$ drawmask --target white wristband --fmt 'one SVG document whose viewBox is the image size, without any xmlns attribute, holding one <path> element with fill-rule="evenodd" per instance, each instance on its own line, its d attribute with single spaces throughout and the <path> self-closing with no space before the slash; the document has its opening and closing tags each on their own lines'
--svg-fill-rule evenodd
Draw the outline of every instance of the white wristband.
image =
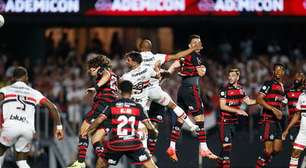
<svg viewBox="0 0 306 168">
<path fill-rule="evenodd" d="M 56 127 L 58 130 L 62 130 L 63 128 L 63 126 L 61 125 L 57 125 Z"/>
</svg>

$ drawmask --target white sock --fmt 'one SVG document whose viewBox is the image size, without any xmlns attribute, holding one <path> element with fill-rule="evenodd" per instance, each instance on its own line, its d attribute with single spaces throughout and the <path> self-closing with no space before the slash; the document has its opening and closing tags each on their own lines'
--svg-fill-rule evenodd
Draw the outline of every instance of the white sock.
<svg viewBox="0 0 306 168">
<path fill-rule="evenodd" d="M 180 117 L 184 115 L 186 115 L 184 111 L 183 112 L 183 108 L 182 110 L 179 106 L 176 106 L 173 110 L 178 117 Z M 190 120 L 188 116 L 185 117 L 187 118 L 182 118 L 186 124 L 190 127 L 195 127 L 195 124 Z"/>
<path fill-rule="evenodd" d="M 290 161 L 289 168 L 297 168 L 298 166 L 298 164 L 299 158 L 295 158 L 291 157 Z"/>
<path fill-rule="evenodd" d="M 208 147 L 206 142 L 201 142 L 200 145 L 200 149 L 207 150 L 208 150 Z"/>
<path fill-rule="evenodd" d="M 172 141 L 170 141 L 170 147 L 174 149 L 176 149 L 176 142 Z"/>
<path fill-rule="evenodd" d="M 29 168 L 31 167 L 27 164 L 26 160 L 20 160 L 16 162 L 16 163 L 19 168 Z"/>
<path fill-rule="evenodd" d="M 5 153 L 1 156 L 0 157 L 0 168 L 2 168 L 3 163 L 5 158 Z"/>
</svg>

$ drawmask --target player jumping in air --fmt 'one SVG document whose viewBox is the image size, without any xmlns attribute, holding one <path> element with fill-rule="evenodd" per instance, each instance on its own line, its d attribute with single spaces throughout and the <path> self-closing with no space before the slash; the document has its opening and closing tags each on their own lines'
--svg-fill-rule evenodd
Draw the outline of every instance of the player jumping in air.
<svg viewBox="0 0 306 168">
<path fill-rule="evenodd" d="M 5 153 L 7 149 L 14 145 L 16 152 L 16 163 L 19 168 L 30 168 L 26 161 L 28 156 L 35 131 L 35 118 L 36 106 L 40 105 L 47 108 L 54 118 L 56 127 L 54 135 L 58 140 L 62 140 L 64 136 L 63 128 L 61 122 L 59 112 L 56 106 L 38 91 L 34 89 L 27 85 L 28 81 L 28 74 L 26 69 L 22 67 L 17 67 L 13 73 L 13 77 L 16 82 L 11 85 L 4 87 L 0 89 L 0 100 L 2 104 L 3 121 L 2 128 L 0 136 L 0 166 L 1 168 L 5 157 Z"/>
<path fill-rule="evenodd" d="M 149 100 L 152 101 L 148 113 L 149 118 L 156 128 L 158 128 L 158 124 L 162 121 L 163 112 L 165 111 L 165 107 L 172 109 L 177 116 L 186 120 L 187 124 L 193 127 L 192 130 L 196 129 L 196 125 L 192 124 L 185 114 L 183 110 L 178 106 L 175 103 L 172 99 L 169 94 L 162 90 L 160 86 L 160 79 L 152 78 L 148 87 L 148 92 Z M 197 50 L 202 49 L 202 46 L 195 46 L 183 51 L 179 52 L 176 54 L 152 54 L 152 45 L 151 41 L 147 39 L 144 39 L 140 42 L 139 47 L 140 53 L 142 57 L 142 65 L 148 66 L 152 68 L 156 68 L 160 69 L 160 66 L 167 62 L 175 60 L 188 55 Z M 154 153 L 157 141 L 149 136 L 148 143 L 148 147 L 151 153 Z"/>
<path fill-rule="evenodd" d="M 87 63 L 88 67 L 88 71 L 90 75 L 96 78 L 96 82 L 94 87 L 87 89 L 87 93 L 95 93 L 94 102 L 91 109 L 87 114 L 81 126 L 79 135 L 78 156 L 78 160 L 72 164 L 69 168 L 85 168 L 86 166 L 85 164 L 86 154 L 89 142 L 88 134 L 88 130 L 91 124 L 100 114 L 104 112 L 105 108 L 112 102 L 116 100 L 118 95 L 118 89 L 117 87 L 118 83 L 118 79 L 116 75 L 111 70 L 111 62 L 106 56 L 102 55 L 97 55 L 90 59 L 89 59 Z M 92 143 L 94 147 L 95 152 L 97 156 L 102 155 L 101 151 L 102 145 L 100 140 L 102 139 L 103 135 L 101 131 L 96 131 L 92 138 Z"/>
<path fill-rule="evenodd" d="M 187 56 L 180 60 L 173 63 L 169 69 L 169 73 L 174 73 L 175 69 L 179 68 L 179 74 L 182 78 L 181 86 L 178 91 L 178 96 L 177 100 L 178 106 L 182 107 L 184 111 L 188 111 L 188 114 L 192 115 L 195 121 L 199 128 L 197 132 L 198 139 L 200 143 L 200 156 L 205 157 L 212 159 L 217 159 L 218 157 L 211 152 L 208 147 L 206 141 L 206 132 L 204 128 L 204 110 L 202 97 L 202 93 L 200 85 L 201 78 L 206 74 L 206 68 L 203 63 L 203 58 L 200 53 L 200 49 Z M 168 156 L 173 160 L 177 161 L 178 160 L 176 152 L 176 141 L 179 139 L 182 125 L 182 122 L 177 121 L 172 129 L 170 145 L 167 151 Z M 189 39 L 189 48 L 201 48 L 202 44 L 200 36 L 196 35 L 192 35 Z"/>
<path fill-rule="evenodd" d="M 231 68 L 228 73 L 228 84 L 220 88 L 219 95 L 220 99 L 219 100 L 220 108 L 219 131 L 220 137 L 222 144 L 222 150 L 219 156 L 223 158 L 219 162 L 219 166 L 217 167 L 224 168 L 231 168 L 230 155 L 232 148 L 232 140 L 235 133 L 237 122 L 238 124 L 238 116 L 249 116 L 244 110 L 240 109 L 241 103 L 245 103 L 248 105 L 252 105 L 256 104 L 256 100 L 250 99 L 246 94 L 242 86 L 238 83 L 240 76 L 240 70 L 236 68 Z"/>
</svg>

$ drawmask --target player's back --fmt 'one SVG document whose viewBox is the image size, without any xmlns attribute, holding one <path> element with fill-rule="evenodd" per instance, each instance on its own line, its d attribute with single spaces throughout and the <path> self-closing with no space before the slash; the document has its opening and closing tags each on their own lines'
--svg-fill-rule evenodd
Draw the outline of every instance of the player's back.
<svg viewBox="0 0 306 168">
<path fill-rule="evenodd" d="M 30 128 L 34 131 L 35 127 L 34 128 L 35 113 L 37 108 L 36 107 L 37 105 L 42 103 L 42 102 L 47 99 L 38 91 L 32 88 L 25 83 L 23 82 L 17 81 L 19 82 L 16 82 L 11 85 L 1 88 L 0 91 L 4 96 L 4 100 L 2 103 L 3 122 L 3 127 L 6 127 L 18 125 L 26 126 Z"/>
<path fill-rule="evenodd" d="M 104 114 L 111 120 L 112 129 L 111 127 L 111 136 L 109 144 L 110 149 L 120 151 L 124 151 L 140 149 L 142 146 L 141 140 L 139 138 L 137 133 L 138 127 L 139 122 L 140 122 L 147 119 L 140 104 L 136 103 L 130 99 L 118 99 L 120 100 L 114 102 L 110 107 L 108 111 Z"/>
</svg>

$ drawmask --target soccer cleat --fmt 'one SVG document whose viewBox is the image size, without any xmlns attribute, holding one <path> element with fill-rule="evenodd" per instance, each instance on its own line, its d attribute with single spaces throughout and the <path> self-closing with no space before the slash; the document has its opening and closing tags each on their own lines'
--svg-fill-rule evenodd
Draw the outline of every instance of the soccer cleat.
<svg viewBox="0 0 306 168">
<path fill-rule="evenodd" d="M 81 163 L 77 161 L 76 161 L 70 166 L 66 168 L 86 168 L 86 164 L 84 163 L 85 162 Z"/>
<path fill-rule="evenodd" d="M 166 152 L 169 158 L 172 160 L 177 162 L 178 160 L 178 158 L 176 154 L 176 150 L 173 148 L 169 147 Z"/>
<path fill-rule="evenodd" d="M 207 157 L 209 159 L 216 160 L 217 159 L 221 159 L 219 157 L 214 154 L 208 149 L 204 150 L 205 149 L 201 149 L 199 154 L 200 154 L 201 157 Z"/>
</svg>

